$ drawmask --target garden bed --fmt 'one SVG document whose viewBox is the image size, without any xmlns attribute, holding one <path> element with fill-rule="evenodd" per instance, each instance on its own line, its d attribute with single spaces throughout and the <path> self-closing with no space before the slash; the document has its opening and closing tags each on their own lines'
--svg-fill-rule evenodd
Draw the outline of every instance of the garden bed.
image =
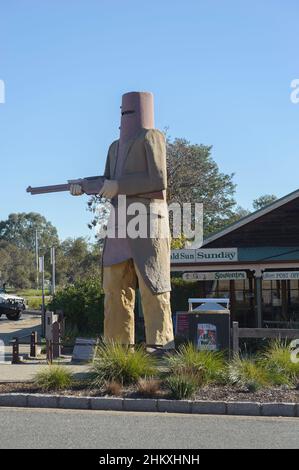
<svg viewBox="0 0 299 470">
<path fill-rule="evenodd" d="M 299 389 L 287 389 L 284 387 L 280 387 L 261 389 L 255 392 L 250 392 L 230 386 L 209 385 L 200 388 L 194 396 L 194 400 L 207 401 L 247 401 L 268 403 L 275 402 L 299 403 Z M 24 393 L 31 394 L 42 393 L 55 395 L 58 392 L 44 392 L 32 382 L 24 383 L 0 383 L 0 394 L 9 393 Z M 93 397 L 100 396 L 108 396 L 107 393 L 85 386 L 79 383 L 71 388 L 59 392 L 60 395 L 85 396 L 89 396 Z M 129 387 L 123 387 L 122 392 L 113 396 L 125 398 L 144 398 L 144 395 L 141 395 L 133 385 Z M 172 399 L 167 390 L 160 390 L 156 395 L 147 398 L 157 398 Z"/>
</svg>

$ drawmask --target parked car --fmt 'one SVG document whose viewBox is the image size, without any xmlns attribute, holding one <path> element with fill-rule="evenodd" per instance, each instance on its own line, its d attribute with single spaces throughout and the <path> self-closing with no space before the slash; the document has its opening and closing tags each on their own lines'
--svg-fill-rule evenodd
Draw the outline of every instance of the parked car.
<svg viewBox="0 0 299 470">
<path fill-rule="evenodd" d="M 26 308 L 26 304 L 24 298 L 15 295 L 7 294 L 4 289 L 0 289 L 0 318 L 2 315 L 6 315 L 7 319 L 16 321 L 20 319 L 22 313 Z"/>
</svg>

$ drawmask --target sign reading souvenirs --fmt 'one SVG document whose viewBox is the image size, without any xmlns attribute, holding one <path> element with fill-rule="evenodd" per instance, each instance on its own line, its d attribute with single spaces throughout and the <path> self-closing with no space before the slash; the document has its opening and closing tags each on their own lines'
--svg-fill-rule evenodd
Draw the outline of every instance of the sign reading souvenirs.
<svg viewBox="0 0 299 470">
<path fill-rule="evenodd" d="M 227 271 L 225 272 L 187 272 L 182 275 L 183 279 L 187 281 L 195 281 L 200 280 L 198 281 L 213 280 L 243 280 L 247 278 L 246 272 L 244 271 Z"/>
<path fill-rule="evenodd" d="M 286 271 L 282 272 L 277 271 L 279 272 L 264 272 L 262 277 L 263 277 L 264 280 L 299 280 L 299 271 Z"/>
<path fill-rule="evenodd" d="M 191 249 L 171 250 L 171 263 L 210 263 L 229 262 L 238 261 L 238 248 L 200 248 L 198 249 Z"/>
</svg>

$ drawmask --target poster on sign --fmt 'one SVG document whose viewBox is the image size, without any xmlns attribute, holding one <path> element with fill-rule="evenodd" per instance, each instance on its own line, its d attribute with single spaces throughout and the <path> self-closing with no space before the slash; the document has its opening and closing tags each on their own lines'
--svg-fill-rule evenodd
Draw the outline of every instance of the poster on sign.
<svg viewBox="0 0 299 470">
<path fill-rule="evenodd" d="M 198 323 L 197 328 L 197 347 L 199 350 L 216 351 L 217 349 L 217 329 L 215 325 L 214 324 L 204 323 Z"/>
</svg>

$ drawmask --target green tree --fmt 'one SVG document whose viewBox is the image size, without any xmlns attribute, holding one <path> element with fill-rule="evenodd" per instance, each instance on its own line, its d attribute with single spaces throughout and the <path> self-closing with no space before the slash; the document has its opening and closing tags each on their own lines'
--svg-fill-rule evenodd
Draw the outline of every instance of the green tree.
<svg viewBox="0 0 299 470">
<path fill-rule="evenodd" d="M 8 219 L 0 222 L 0 239 L 10 242 L 17 246 L 18 248 L 26 250 L 34 250 L 35 244 L 35 237 L 36 229 L 38 232 L 40 253 L 43 254 L 52 246 L 57 246 L 59 242 L 58 238 L 57 229 L 53 226 L 51 222 L 47 221 L 45 217 L 38 213 L 31 212 L 29 213 L 13 213 L 8 216 Z"/>
<path fill-rule="evenodd" d="M 271 194 L 265 194 L 267 195 L 263 195 L 254 200 L 252 205 L 255 210 L 257 210 L 261 209 L 275 201 L 277 198 L 275 195 Z"/>
<path fill-rule="evenodd" d="M 22 249 L 11 243 L 4 240 L 0 240 L 0 280 L 2 284 L 5 282 L 17 288 L 25 288 L 29 287 L 33 284 L 35 275 L 34 254 L 30 251 Z"/>
<path fill-rule="evenodd" d="M 69 283 L 73 283 L 91 276 L 96 276 L 100 277 L 101 271 L 101 264 L 100 249 L 98 244 L 90 244 L 82 237 L 73 239 L 69 238 L 63 241 L 57 249 L 56 256 L 57 282 L 62 285 Z"/>
<path fill-rule="evenodd" d="M 240 206 L 237 206 L 234 211 L 231 217 L 225 222 L 225 226 L 227 226 L 234 223 L 250 214 L 251 212 L 247 209 L 244 208 Z"/>
<path fill-rule="evenodd" d="M 223 227 L 232 217 L 234 213 L 234 208 L 236 203 L 234 199 L 235 185 L 233 182 L 233 174 L 227 174 L 220 172 L 217 164 L 213 159 L 211 155 L 212 146 L 192 144 L 185 139 L 177 139 L 172 140 L 167 139 L 167 160 L 168 182 L 168 203 L 177 202 L 181 204 L 185 202 L 199 203 L 203 203 L 204 223 L 204 232 L 205 236 Z"/>
</svg>

